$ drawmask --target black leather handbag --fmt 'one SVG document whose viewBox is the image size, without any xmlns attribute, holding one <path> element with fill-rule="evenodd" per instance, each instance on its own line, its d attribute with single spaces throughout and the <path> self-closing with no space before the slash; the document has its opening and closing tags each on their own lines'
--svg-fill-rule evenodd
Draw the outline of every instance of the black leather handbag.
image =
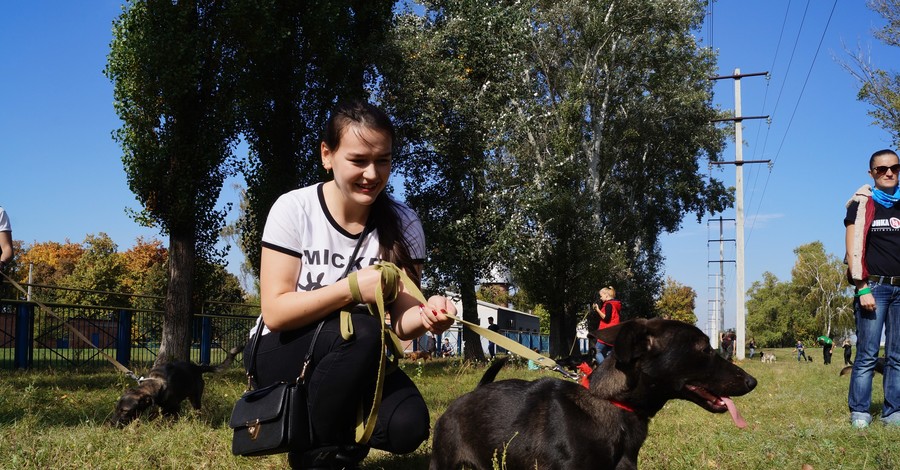
<svg viewBox="0 0 900 470">
<path fill-rule="evenodd" d="M 312 430 L 308 414 L 306 395 L 306 374 L 311 358 L 314 344 L 323 324 L 319 322 L 300 374 L 294 382 L 280 382 L 258 389 L 246 391 L 234 406 L 229 425 L 233 430 L 232 454 L 242 456 L 260 456 L 280 453 L 307 448 L 311 445 Z M 252 378 L 255 373 L 255 356 L 262 325 L 261 323 L 254 337 L 254 342 L 251 352 L 251 372 L 247 375 Z"/>
</svg>

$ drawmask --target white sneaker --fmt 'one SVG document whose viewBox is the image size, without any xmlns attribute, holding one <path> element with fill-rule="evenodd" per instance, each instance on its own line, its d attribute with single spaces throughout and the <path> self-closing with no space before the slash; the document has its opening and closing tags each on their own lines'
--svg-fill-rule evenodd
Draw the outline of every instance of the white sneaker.
<svg viewBox="0 0 900 470">
<path fill-rule="evenodd" d="M 853 428 L 860 429 L 866 428 L 869 426 L 869 422 L 863 419 L 854 419 L 856 420 L 852 420 L 851 424 Z"/>
</svg>

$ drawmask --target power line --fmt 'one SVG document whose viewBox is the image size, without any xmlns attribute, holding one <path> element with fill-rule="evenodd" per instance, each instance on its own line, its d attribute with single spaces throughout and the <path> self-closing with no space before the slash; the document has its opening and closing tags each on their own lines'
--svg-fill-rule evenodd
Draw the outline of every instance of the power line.
<svg viewBox="0 0 900 470">
<path fill-rule="evenodd" d="M 783 137 L 778 149 L 775 154 L 773 160 L 777 160 L 787 136 L 797 110 L 799 108 L 799 104 L 808 82 L 822 44 L 836 8 L 837 0 L 835 0 L 824 28 L 811 63 L 802 86 L 787 126 Z"/>
</svg>

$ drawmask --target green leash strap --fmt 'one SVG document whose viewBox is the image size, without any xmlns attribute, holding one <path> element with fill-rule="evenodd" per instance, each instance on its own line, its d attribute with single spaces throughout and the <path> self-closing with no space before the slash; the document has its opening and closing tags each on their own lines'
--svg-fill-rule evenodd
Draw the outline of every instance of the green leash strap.
<svg viewBox="0 0 900 470">
<path fill-rule="evenodd" d="M 537 364 L 550 370 L 558 372 L 570 379 L 577 380 L 578 376 L 563 369 L 555 361 L 532 350 L 519 343 L 500 334 L 478 325 L 464 320 L 450 313 L 442 312 L 448 317 L 468 327 L 479 335 L 520 356 L 533 361 Z M 406 273 L 391 263 L 384 263 L 378 266 L 383 266 L 382 271 L 389 270 L 394 276 L 399 277 L 407 292 L 414 296 L 422 305 L 426 305 L 427 301 L 419 289 Z"/>
<path fill-rule="evenodd" d="M 399 358 L 403 356 L 403 349 L 399 339 L 396 335 L 386 324 L 386 306 L 395 300 L 399 292 L 396 275 L 391 275 L 390 269 L 382 269 L 380 265 L 375 268 L 381 270 L 382 281 L 376 288 L 376 304 L 368 304 L 369 313 L 379 319 L 383 330 L 381 337 L 381 348 L 382 352 L 376 379 L 376 386 L 372 406 L 366 418 L 362 404 L 358 407 L 355 439 L 358 444 L 366 444 L 373 434 L 378 412 L 383 395 L 384 379 L 387 373 L 391 372 L 397 365 Z M 350 339 L 354 333 L 352 325 L 351 314 L 349 310 L 342 310 L 340 316 L 342 337 L 346 340 Z M 357 271 L 347 275 L 353 300 L 358 303 L 363 302 L 358 283 Z M 392 360 L 389 368 L 386 348 L 390 348 Z M 389 295 L 384 295 L 386 289 Z"/>
</svg>

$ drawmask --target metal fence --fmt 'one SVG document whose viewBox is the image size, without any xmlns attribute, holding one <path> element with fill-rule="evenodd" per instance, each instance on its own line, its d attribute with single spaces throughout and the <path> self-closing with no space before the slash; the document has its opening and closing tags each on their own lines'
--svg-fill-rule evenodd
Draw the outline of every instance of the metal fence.
<svg viewBox="0 0 900 470">
<path fill-rule="evenodd" d="M 150 366 L 156 358 L 162 334 L 163 312 L 156 310 L 131 309 L 111 307 L 45 303 L 59 319 L 45 313 L 34 302 L 16 299 L 0 299 L 0 369 L 25 369 L 35 367 L 68 368 L 96 367 L 109 364 L 98 349 L 130 368 Z M 215 363 L 223 359 L 229 348 L 244 344 L 249 330 L 256 320 L 258 306 L 250 305 L 207 302 L 200 313 L 191 317 L 191 359 L 200 363 Z M 71 331 L 70 326 L 89 339 L 90 345 Z"/>
<path fill-rule="evenodd" d="M 46 314 L 34 302 L 11 296 L 9 290 L 0 289 L 0 369 L 16 369 L 38 367 L 64 368 L 96 367 L 109 365 L 98 348 L 129 368 L 146 368 L 154 362 L 158 354 L 162 334 L 163 314 L 162 310 L 53 303 L 45 303 L 59 318 Z M 217 363 L 223 359 L 230 348 L 244 344 L 250 330 L 259 314 L 259 307 L 255 305 L 207 301 L 200 312 L 191 317 L 191 360 L 204 364 Z M 501 334 L 529 348 L 544 353 L 549 352 L 549 336 L 520 331 L 500 330 Z M 460 324 L 435 338 L 438 349 L 444 338 L 449 338 L 456 356 L 464 350 Z M 415 340 L 403 342 L 407 351 L 422 349 L 421 342 Z M 586 353 L 589 346 L 586 339 L 579 339 L 573 348 Z M 69 327 L 73 327 L 90 340 L 90 345 L 71 332 Z M 488 341 L 482 337 L 482 348 L 486 351 Z M 506 352 L 498 346 L 498 352 Z"/>
</svg>

